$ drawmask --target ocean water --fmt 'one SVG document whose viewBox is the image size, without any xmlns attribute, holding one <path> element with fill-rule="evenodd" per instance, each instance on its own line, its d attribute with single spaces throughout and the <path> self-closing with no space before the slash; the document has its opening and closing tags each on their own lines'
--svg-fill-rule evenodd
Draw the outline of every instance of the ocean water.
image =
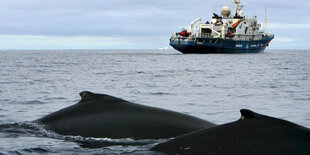
<svg viewBox="0 0 310 155">
<path fill-rule="evenodd" d="M 149 140 L 135 141 L 130 139 L 88 138 L 69 136 L 63 136 L 43 129 L 31 121 L 68 106 L 75 104 L 80 100 L 79 93 L 86 90 L 98 93 L 104 93 L 137 103 L 172 110 L 202 118 L 215 123 L 220 124 L 231 122 L 240 118 L 240 109 L 246 108 L 262 114 L 285 119 L 310 128 L 310 50 L 267 50 L 263 53 L 255 54 L 215 54 L 201 55 L 197 54 L 183 55 L 174 50 L 53 50 L 44 51 L 36 50 L 34 51 L 0 51 L 0 154 L 39 154 L 43 153 L 80 154 L 146 154 L 148 149 L 161 141 L 155 140 Z M 96 144 L 95 147 L 86 146 L 85 144 Z"/>
</svg>

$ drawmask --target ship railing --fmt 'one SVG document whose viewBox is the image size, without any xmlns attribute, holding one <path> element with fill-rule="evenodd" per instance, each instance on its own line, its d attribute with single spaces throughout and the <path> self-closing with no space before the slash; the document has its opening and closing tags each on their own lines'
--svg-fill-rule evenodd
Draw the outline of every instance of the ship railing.
<svg viewBox="0 0 310 155">
<path fill-rule="evenodd" d="M 264 33 L 265 36 L 274 37 L 274 35 L 269 33 Z"/>
<path fill-rule="evenodd" d="M 185 37 L 178 35 L 175 33 L 171 33 L 171 35 L 170 40 L 174 40 L 172 41 L 179 40 L 194 40 L 197 36 L 197 34 L 193 34 L 187 37 Z"/>
<path fill-rule="evenodd" d="M 270 38 L 274 38 L 274 35 L 269 33 L 264 33 L 263 35 L 263 39 L 265 37 Z"/>
<path fill-rule="evenodd" d="M 170 41 L 171 40 L 177 40 L 182 39 L 184 38 L 180 36 L 175 33 L 171 33 Z"/>
<path fill-rule="evenodd" d="M 171 33 L 171 38 L 177 38 L 177 34 L 175 33 Z"/>
<path fill-rule="evenodd" d="M 178 38 L 176 33 L 171 33 L 170 41 L 171 40 L 177 40 L 177 38 Z"/>
</svg>

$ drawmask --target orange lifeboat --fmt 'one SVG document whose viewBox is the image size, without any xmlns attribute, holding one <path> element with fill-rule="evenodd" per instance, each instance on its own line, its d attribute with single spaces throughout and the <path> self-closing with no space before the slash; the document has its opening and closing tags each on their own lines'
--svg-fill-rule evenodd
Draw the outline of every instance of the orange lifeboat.
<svg viewBox="0 0 310 155">
<path fill-rule="evenodd" d="M 184 37 L 188 37 L 191 33 L 186 31 L 188 30 L 187 29 L 183 29 L 182 32 L 178 33 L 177 34 Z"/>
</svg>

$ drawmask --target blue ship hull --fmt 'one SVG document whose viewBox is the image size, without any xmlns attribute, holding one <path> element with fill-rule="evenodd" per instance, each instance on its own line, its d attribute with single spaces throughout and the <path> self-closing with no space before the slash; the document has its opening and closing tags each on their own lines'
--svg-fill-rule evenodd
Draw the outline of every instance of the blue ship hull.
<svg viewBox="0 0 310 155">
<path fill-rule="evenodd" d="M 184 54 L 190 54 L 195 53 L 199 54 L 220 53 L 256 53 L 263 52 L 266 47 L 269 43 L 274 37 L 270 37 L 266 36 L 263 40 L 245 41 L 227 39 L 209 38 L 196 38 L 196 41 L 188 41 L 179 37 L 177 40 L 170 40 L 170 45 L 175 49 L 183 53 Z"/>
</svg>

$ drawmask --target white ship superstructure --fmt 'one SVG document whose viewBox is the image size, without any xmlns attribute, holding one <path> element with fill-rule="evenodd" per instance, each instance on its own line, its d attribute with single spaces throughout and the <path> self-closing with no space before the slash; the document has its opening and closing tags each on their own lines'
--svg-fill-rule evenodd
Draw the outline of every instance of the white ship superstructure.
<svg viewBox="0 0 310 155">
<path fill-rule="evenodd" d="M 212 18 L 210 22 L 208 21 L 205 23 L 201 23 L 202 20 L 199 18 L 193 21 L 189 26 L 188 31 L 185 28 L 181 33 L 172 34 L 170 41 L 170 45 L 183 53 L 224 53 L 247 52 L 258 52 L 263 50 L 274 37 L 272 34 L 265 33 L 264 31 L 260 30 L 261 24 L 258 24 L 256 15 L 251 18 L 247 18 L 243 15 L 242 6 L 240 6 L 240 0 L 234 0 L 235 4 L 235 14 L 231 17 L 231 10 L 226 6 L 222 7 L 221 12 L 222 17 L 214 13 Z M 196 27 L 198 29 L 193 29 Z"/>
</svg>

